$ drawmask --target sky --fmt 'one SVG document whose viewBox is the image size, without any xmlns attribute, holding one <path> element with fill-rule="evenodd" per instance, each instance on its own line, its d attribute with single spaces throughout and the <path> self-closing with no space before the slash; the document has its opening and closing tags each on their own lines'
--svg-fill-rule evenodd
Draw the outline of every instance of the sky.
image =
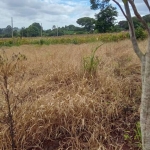
<svg viewBox="0 0 150 150">
<path fill-rule="evenodd" d="M 59 27 L 63 27 L 63 26 L 72 24 L 76 26 L 80 26 L 76 23 L 77 19 L 84 17 L 88 17 L 95 18 L 95 14 L 99 12 L 99 10 L 91 10 L 90 7 L 90 0 L 0 0 L 0 28 L 4 28 L 8 25 L 11 25 L 11 17 L 13 17 L 13 21 L 14 27 L 19 27 L 19 28 L 23 27 L 27 27 L 33 23 L 36 22 L 41 24 L 42 22 L 43 29 L 51 29 L 53 25 L 55 25 Z M 143 1 L 144 0 L 135 0 L 135 1 L 137 8 L 142 16 L 148 14 L 149 14 L 148 10 L 145 5 Z M 118 10 L 118 14 L 117 21 L 124 20 L 126 20 L 125 19 L 119 9 Z M 113 2 L 112 4 L 115 6 Z M 120 1 L 122 0 L 117 0 Z"/>
</svg>

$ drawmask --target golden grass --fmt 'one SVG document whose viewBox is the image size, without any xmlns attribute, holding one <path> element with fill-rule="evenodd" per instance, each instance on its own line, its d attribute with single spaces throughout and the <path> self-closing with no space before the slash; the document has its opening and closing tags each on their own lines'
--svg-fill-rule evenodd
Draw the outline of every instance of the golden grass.
<svg viewBox="0 0 150 150">
<path fill-rule="evenodd" d="M 111 43 L 105 44 L 99 48 L 96 54 L 100 60 L 96 77 L 85 77 L 82 67 L 82 58 L 89 55 L 92 49 L 93 49 L 100 44 L 98 43 L 75 45 L 61 45 L 39 46 L 31 46 L 27 45 L 18 47 L 3 47 L 9 57 L 13 53 L 21 53 L 27 55 L 27 61 L 22 64 L 23 68 L 21 73 L 17 73 L 9 79 L 12 103 L 18 104 L 14 110 L 15 140 L 17 150 L 29 150 L 33 149 L 40 150 L 101 150 L 124 150 L 132 148 L 133 149 L 138 150 L 136 142 L 140 142 L 134 139 L 136 133 L 134 132 L 136 123 L 139 121 L 139 110 L 141 90 L 140 63 L 132 49 L 132 46 L 129 40 L 125 40 L 117 43 Z M 0 149 L 5 150 L 11 149 L 8 127 L 4 119 L 7 116 L 4 98 L 2 92 L 1 94 L 0 120 L 2 120 L 0 124 Z M 140 43 L 140 47 L 144 50 L 146 47 L 146 41 Z M 124 136 L 127 132 L 132 139 L 125 140 Z"/>
</svg>

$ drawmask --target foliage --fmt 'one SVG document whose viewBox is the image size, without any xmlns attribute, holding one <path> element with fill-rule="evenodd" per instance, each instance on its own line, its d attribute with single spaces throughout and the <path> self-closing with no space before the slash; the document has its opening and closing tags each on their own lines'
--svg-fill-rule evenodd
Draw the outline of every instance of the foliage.
<svg viewBox="0 0 150 150">
<path fill-rule="evenodd" d="M 115 26 L 111 26 L 111 29 L 110 27 L 109 32 L 121 32 L 122 31 L 120 27 L 118 26 L 120 25 L 113 25 Z"/>
<path fill-rule="evenodd" d="M 98 9 L 105 9 L 108 5 L 109 7 L 109 1 L 111 0 L 100 0 L 102 1 L 96 0 L 90 0 L 91 5 L 91 9 L 95 9 L 93 10 Z"/>
<path fill-rule="evenodd" d="M 4 30 L 4 37 L 11 37 L 12 35 L 12 29 L 10 25 L 8 25 Z"/>
<path fill-rule="evenodd" d="M 145 21 L 146 23 L 150 23 L 150 14 L 149 14 L 147 15 L 146 15 L 142 17 Z"/>
<path fill-rule="evenodd" d="M 122 40 L 127 39 L 129 38 L 129 34 L 126 32 L 114 33 L 96 34 L 78 35 L 64 36 L 60 37 L 44 38 L 23 38 L 5 39 L 1 39 L 0 42 L 0 46 L 16 46 L 28 44 L 37 44 L 41 45 L 46 44 L 46 45 L 53 44 L 67 44 L 71 43 L 74 44 L 78 44 L 94 42 L 100 41 L 105 42 L 121 41 Z"/>
<path fill-rule="evenodd" d="M 40 36 L 40 31 L 36 26 L 32 25 L 30 25 L 27 29 L 27 36 L 32 37 Z"/>
<path fill-rule="evenodd" d="M 23 27 L 22 27 L 20 31 L 20 37 L 27 37 L 28 35 L 28 33 L 27 28 Z"/>
<path fill-rule="evenodd" d="M 146 39 L 148 35 L 146 33 L 141 27 L 137 27 L 139 28 L 136 28 L 135 32 L 136 36 L 137 39 L 142 40 Z"/>
<path fill-rule="evenodd" d="M 103 0 L 99 1 L 95 0 L 90 0 L 91 5 L 91 9 L 100 9 L 100 12 L 99 13 L 95 15 L 96 19 L 95 28 L 98 32 L 103 33 L 105 33 L 109 31 L 112 31 L 112 29 L 114 26 L 115 17 L 116 17 L 118 13 L 117 12 L 115 7 L 114 7 L 110 4 L 109 3 L 110 0 Z"/>
<path fill-rule="evenodd" d="M 88 17 L 82 17 L 84 18 L 80 18 L 76 21 L 79 25 L 84 26 L 85 30 L 89 32 L 93 30 L 95 25 L 95 19 Z"/>
<path fill-rule="evenodd" d="M 105 33 L 112 30 L 111 29 L 113 26 L 114 28 L 114 23 L 116 22 L 113 22 L 117 19 L 114 17 L 116 17 L 118 13 L 117 14 L 116 8 L 111 5 L 109 5 L 104 9 L 102 9 L 99 13 L 94 16 L 96 16 L 96 20 L 95 29 L 96 29 L 101 33 Z"/>
<path fill-rule="evenodd" d="M 135 29 L 139 28 L 140 26 L 140 28 L 144 28 L 142 24 L 138 19 L 137 17 L 132 17 L 133 22 L 134 26 Z"/>
<path fill-rule="evenodd" d="M 139 27 L 144 29 L 144 27 L 143 26 L 137 18 L 138 17 L 132 17 L 132 18 L 134 25 L 135 29 L 139 28 Z M 129 29 L 128 26 L 128 22 L 124 20 L 121 21 L 120 20 L 118 24 L 122 30 L 128 30 Z M 143 19 L 143 21 L 144 19 L 147 24 L 150 23 L 150 15 L 146 15 L 142 17 Z"/>
<path fill-rule="evenodd" d="M 78 27 L 72 24 L 64 27 L 58 27 L 58 36 L 67 35 L 81 34 L 94 33 L 98 33 L 101 29 L 100 27 L 106 24 L 103 23 L 105 22 L 98 22 L 98 18 L 96 16 L 97 20 L 94 19 L 89 17 L 82 17 L 77 20 L 78 23 L 84 27 Z M 16 27 L 13 28 L 13 33 L 14 37 L 36 37 L 41 36 L 41 32 L 40 34 L 41 28 L 42 28 L 40 24 L 35 22 L 36 23 L 33 23 L 28 27 L 27 28 L 23 27 L 20 29 Z M 116 24 L 113 20 L 111 25 L 110 23 L 110 28 L 105 31 L 107 32 L 117 32 L 121 30 L 128 30 L 128 25 L 127 21 L 123 20 Z M 99 2 L 95 0 L 91 0 L 91 8 L 93 9 L 97 9 L 104 10 L 110 7 L 109 0 L 106 3 L 106 0 L 100 1 L 103 3 L 97 3 Z M 8 38 L 12 36 L 12 30 L 10 25 L 9 25 L 5 28 L 0 28 L 0 38 Z M 53 24 L 52 29 L 42 30 L 43 36 L 43 37 L 52 36 L 57 36 L 57 28 L 55 24 L 54 26 Z M 136 28 L 140 27 L 143 28 L 144 28 L 136 17 L 132 17 L 135 27 Z M 150 16 L 149 14 L 142 17 L 146 22 L 148 24 L 150 24 Z M 97 28 L 94 28 L 96 23 L 97 21 Z M 102 30 L 101 32 L 103 32 Z M 98 17 L 98 14 L 97 15 Z"/>
<path fill-rule="evenodd" d="M 118 26 L 119 24 L 119 27 L 123 30 L 128 30 L 129 29 L 128 24 L 128 22 L 126 21 L 119 21 Z"/>
</svg>

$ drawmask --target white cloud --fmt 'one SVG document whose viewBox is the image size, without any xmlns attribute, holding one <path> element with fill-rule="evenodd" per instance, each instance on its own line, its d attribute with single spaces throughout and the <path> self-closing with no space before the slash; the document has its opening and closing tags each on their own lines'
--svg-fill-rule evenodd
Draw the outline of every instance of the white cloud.
<svg viewBox="0 0 150 150">
<path fill-rule="evenodd" d="M 43 24 L 44 29 L 49 29 L 54 25 L 61 27 L 63 26 L 72 24 L 77 25 L 76 20 L 82 17 L 93 17 L 93 19 L 96 12 L 97 14 L 98 10 L 96 11 L 90 9 L 90 0 L 6 0 L 4 1 L 0 0 L 0 11 L 1 13 L 0 18 L 1 22 L 0 23 L 0 28 L 1 28 L 5 27 L 10 24 L 10 18 L 13 17 L 14 21 L 14 26 L 21 27 L 27 27 L 34 22 L 38 22 Z M 147 10 L 144 4 L 141 0 L 136 0 L 137 7 L 141 14 L 143 15 L 148 14 L 148 8 Z M 119 13 L 118 20 L 123 20 L 124 18 L 119 9 Z"/>
</svg>

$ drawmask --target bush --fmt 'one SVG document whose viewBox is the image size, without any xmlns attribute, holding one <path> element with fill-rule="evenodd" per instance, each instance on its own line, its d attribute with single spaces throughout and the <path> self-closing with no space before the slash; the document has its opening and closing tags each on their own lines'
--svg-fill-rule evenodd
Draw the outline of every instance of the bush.
<svg viewBox="0 0 150 150">
<path fill-rule="evenodd" d="M 136 37 L 137 39 L 142 40 L 146 39 L 147 37 L 147 35 L 141 27 L 138 27 L 135 31 Z"/>
<path fill-rule="evenodd" d="M 41 38 L 39 42 L 41 46 L 42 45 L 44 44 L 44 40 L 42 39 Z"/>
</svg>

